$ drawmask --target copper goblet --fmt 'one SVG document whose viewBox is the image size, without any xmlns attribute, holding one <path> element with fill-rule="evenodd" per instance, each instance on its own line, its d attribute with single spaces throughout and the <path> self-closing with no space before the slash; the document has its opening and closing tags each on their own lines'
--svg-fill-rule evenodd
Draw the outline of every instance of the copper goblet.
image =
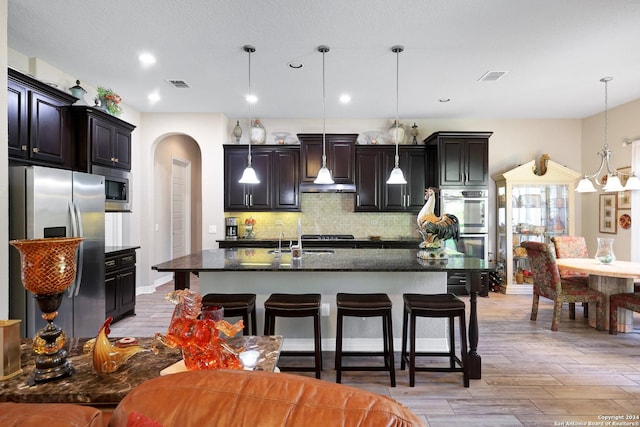
<svg viewBox="0 0 640 427">
<path fill-rule="evenodd" d="M 36 354 L 36 366 L 32 380 L 36 382 L 44 382 L 53 380 L 72 374 L 71 364 L 66 360 L 67 352 L 64 348 L 65 342 L 65 335 L 61 328 L 53 322 L 56 317 L 65 292 L 76 278 L 76 250 L 84 238 L 73 237 L 71 238 L 49 238 L 16 240 L 8 242 L 19 251 L 21 262 L 21 277 L 24 288 L 33 293 L 42 314 L 42 318 L 47 321 L 47 325 L 37 332 L 33 340 L 33 347 Z"/>
</svg>

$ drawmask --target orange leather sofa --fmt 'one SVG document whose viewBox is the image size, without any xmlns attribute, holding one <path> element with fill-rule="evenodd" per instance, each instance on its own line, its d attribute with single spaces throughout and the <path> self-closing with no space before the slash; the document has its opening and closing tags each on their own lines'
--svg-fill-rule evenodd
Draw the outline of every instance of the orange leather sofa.
<svg viewBox="0 0 640 427">
<path fill-rule="evenodd" d="M 301 426 L 305 427 L 326 426 L 395 426 L 402 427 L 425 426 L 424 422 L 409 410 L 391 398 L 339 384 L 291 374 L 226 370 L 191 371 L 154 378 L 138 386 L 121 401 L 112 414 L 102 414 L 95 408 L 66 404 L 0 404 L 0 426 L 57 426 L 50 421 L 73 416 L 78 422 L 57 425 L 126 427 L 219 426 L 229 427 L 240 426 Z M 47 417 L 47 422 L 39 416 L 39 422 L 31 424 L 30 417 L 39 414 Z"/>
</svg>

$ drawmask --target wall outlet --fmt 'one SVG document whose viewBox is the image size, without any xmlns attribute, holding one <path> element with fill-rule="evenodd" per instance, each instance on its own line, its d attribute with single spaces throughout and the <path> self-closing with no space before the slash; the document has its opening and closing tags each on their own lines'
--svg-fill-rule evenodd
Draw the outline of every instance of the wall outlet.
<svg viewBox="0 0 640 427">
<path fill-rule="evenodd" d="M 330 304 L 326 303 L 322 303 L 321 306 L 321 316 L 325 316 L 326 317 L 330 315 Z"/>
<path fill-rule="evenodd" d="M 217 229 L 216 225 L 209 225 L 208 229 L 210 234 L 215 234 L 217 233 Z"/>
</svg>

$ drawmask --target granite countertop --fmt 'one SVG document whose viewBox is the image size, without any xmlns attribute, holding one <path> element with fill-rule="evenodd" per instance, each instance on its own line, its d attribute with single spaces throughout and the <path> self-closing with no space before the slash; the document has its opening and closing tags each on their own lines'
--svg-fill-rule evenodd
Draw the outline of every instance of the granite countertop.
<svg viewBox="0 0 640 427">
<path fill-rule="evenodd" d="M 173 349 L 158 345 L 159 354 L 153 354 L 150 350 L 138 353 L 133 356 L 113 374 L 99 374 L 93 369 L 92 355 L 83 351 L 83 345 L 89 338 L 68 338 L 66 345 L 68 352 L 67 360 L 71 362 L 74 372 L 71 376 L 52 381 L 29 386 L 28 381 L 35 365 L 35 357 L 30 340 L 23 340 L 21 347 L 21 365 L 24 370 L 22 374 L 5 381 L 0 381 L 0 401 L 23 403 L 66 403 L 87 404 L 98 407 L 114 407 L 136 386 L 149 379 L 160 375 L 162 370 L 181 360 L 182 356 L 180 349 Z M 241 335 L 225 339 L 231 346 L 239 350 L 259 350 L 261 355 L 255 370 L 273 371 L 277 363 L 283 340 L 282 336 L 245 336 Z M 140 338 L 139 344 L 149 350 L 153 338 Z M 118 338 L 110 338 L 112 342 Z"/>
<path fill-rule="evenodd" d="M 453 255 L 447 260 L 431 261 L 417 258 L 417 249 L 333 249 L 329 250 L 307 249 L 300 260 L 293 260 L 290 253 L 275 254 L 271 248 L 237 248 L 235 249 L 214 249 L 192 254 L 152 266 L 154 270 L 168 272 L 244 271 L 388 271 L 494 271 L 496 267 L 494 263 L 475 258 L 467 257 L 461 254 Z"/>
<path fill-rule="evenodd" d="M 105 254 L 110 255 L 112 255 L 118 252 L 122 252 L 139 249 L 140 247 L 141 246 L 137 246 L 133 245 L 134 246 L 105 246 Z"/>
<path fill-rule="evenodd" d="M 313 242 L 342 243 L 356 242 L 354 243 L 371 242 L 421 242 L 422 239 L 414 237 L 406 237 L 388 238 L 372 239 L 368 237 L 354 237 L 354 239 L 302 239 L 303 242 Z M 266 238 L 250 239 L 240 237 L 237 239 L 221 239 L 215 241 L 217 242 L 245 242 L 268 243 L 278 242 L 280 239 L 277 237 Z M 297 237 L 289 237 L 285 236 L 282 240 L 282 242 L 297 241 Z"/>
</svg>

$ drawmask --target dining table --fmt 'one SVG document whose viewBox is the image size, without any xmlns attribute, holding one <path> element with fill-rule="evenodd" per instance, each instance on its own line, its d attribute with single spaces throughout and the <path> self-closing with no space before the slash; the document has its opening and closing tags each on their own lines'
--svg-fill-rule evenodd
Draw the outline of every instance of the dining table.
<svg viewBox="0 0 640 427">
<path fill-rule="evenodd" d="M 634 292 L 634 281 L 640 280 L 640 262 L 623 261 L 619 260 L 606 264 L 600 262 L 593 258 L 556 258 L 557 268 L 589 274 L 589 288 L 602 292 L 605 296 L 605 312 L 604 326 L 605 330 L 609 331 L 609 296 L 614 294 Z M 618 312 L 618 332 L 633 332 L 633 312 L 619 307 Z M 593 315 L 589 320 L 591 326 L 595 327 L 595 319 Z M 595 313 L 595 306 L 588 311 Z"/>
</svg>

